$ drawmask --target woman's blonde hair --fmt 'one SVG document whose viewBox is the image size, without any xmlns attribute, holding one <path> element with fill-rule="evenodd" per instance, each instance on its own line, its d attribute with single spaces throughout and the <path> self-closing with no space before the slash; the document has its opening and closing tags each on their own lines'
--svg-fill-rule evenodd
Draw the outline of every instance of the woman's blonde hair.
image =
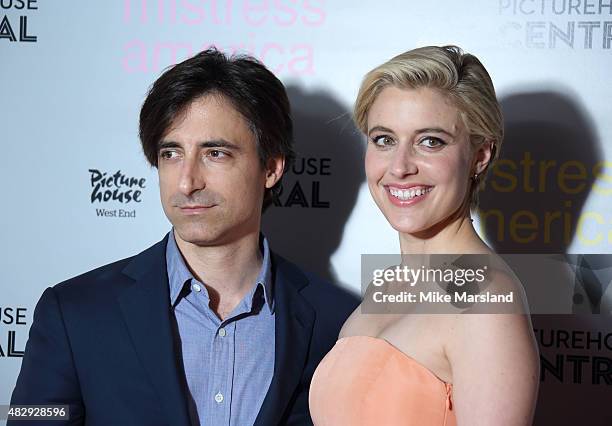
<svg viewBox="0 0 612 426">
<path fill-rule="evenodd" d="M 491 143 L 492 154 L 491 159 L 486 169 L 472 180 L 470 190 L 471 206 L 475 207 L 477 203 L 477 192 L 482 187 L 486 173 L 500 151 L 503 138 L 503 119 L 501 111 L 490 76 L 480 61 L 475 56 L 463 52 L 458 46 L 427 46 L 402 53 L 372 70 L 365 76 L 360 88 L 354 108 L 354 119 L 358 127 L 363 133 L 367 135 L 367 118 L 369 110 L 384 87 L 392 86 L 400 88 L 416 88 L 425 87 L 435 89 L 447 97 L 458 109 L 470 136 L 470 141 L 476 146 L 486 143 Z"/>
</svg>

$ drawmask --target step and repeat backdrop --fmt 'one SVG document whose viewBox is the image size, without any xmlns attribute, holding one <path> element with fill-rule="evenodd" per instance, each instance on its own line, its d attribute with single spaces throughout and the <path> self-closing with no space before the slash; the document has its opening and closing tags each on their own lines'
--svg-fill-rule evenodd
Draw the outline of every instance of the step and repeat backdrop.
<svg viewBox="0 0 612 426">
<path fill-rule="evenodd" d="M 170 228 L 161 208 L 156 170 L 147 166 L 137 136 L 139 110 L 150 84 L 169 66 L 213 45 L 226 52 L 246 52 L 262 60 L 285 84 L 292 102 L 298 157 L 274 206 L 264 216 L 264 230 L 274 250 L 344 287 L 360 291 L 360 254 L 399 252 L 398 238 L 371 201 L 365 182 L 362 162 L 366 144 L 351 122 L 350 113 L 361 79 L 368 70 L 402 51 L 425 45 L 456 44 L 481 58 L 493 78 L 506 120 L 506 137 L 501 159 L 491 174 L 474 219 L 480 233 L 500 253 L 603 254 L 595 257 L 583 256 L 573 268 L 588 268 L 597 279 L 595 288 L 582 288 L 572 296 L 570 314 L 533 316 L 535 334 L 541 349 L 542 375 L 535 425 L 610 425 L 612 416 L 608 406 L 612 388 L 612 126 L 610 115 L 612 52 L 612 0 L 491 0 L 453 1 L 390 0 L 371 2 L 336 0 L 121 0 L 94 2 L 70 0 L 0 0 L 0 140 L 4 156 L 0 170 L 2 186 L 0 269 L 0 404 L 8 403 L 19 370 L 35 304 L 45 288 L 100 265 L 137 253 L 161 239 Z"/>
</svg>

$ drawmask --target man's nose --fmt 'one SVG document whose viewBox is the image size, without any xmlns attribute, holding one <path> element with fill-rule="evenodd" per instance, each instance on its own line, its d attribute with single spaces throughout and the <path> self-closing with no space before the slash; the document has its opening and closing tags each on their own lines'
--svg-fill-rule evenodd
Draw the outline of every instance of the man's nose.
<svg viewBox="0 0 612 426">
<path fill-rule="evenodd" d="M 181 166 L 179 182 L 179 190 L 185 195 L 190 195 L 194 192 L 203 189 L 206 185 L 204 177 L 204 172 L 202 163 L 196 158 L 187 158 L 182 162 Z"/>
<path fill-rule="evenodd" d="M 419 170 L 416 161 L 417 152 L 416 154 L 411 144 L 407 143 L 400 143 L 397 150 L 393 154 L 389 167 L 390 174 L 397 178 L 403 178 L 407 176 L 416 174 Z"/>
</svg>

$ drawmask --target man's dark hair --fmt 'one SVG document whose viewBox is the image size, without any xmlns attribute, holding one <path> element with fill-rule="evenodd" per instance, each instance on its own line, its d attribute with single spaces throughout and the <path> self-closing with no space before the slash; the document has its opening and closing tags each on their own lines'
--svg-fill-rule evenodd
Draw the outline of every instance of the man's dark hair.
<svg viewBox="0 0 612 426">
<path fill-rule="evenodd" d="M 141 109 L 140 116 L 139 134 L 145 156 L 152 166 L 158 167 L 158 146 L 160 141 L 178 115 L 196 99 L 207 94 L 222 95 L 232 103 L 235 109 L 243 115 L 256 138 L 257 149 L 263 167 L 270 158 L 285 157 L 285 172 L 289 168 L 295 156 L 293 149 L 293 128 L 289 101 L 283 84 L 259 60 L 247 55 L 228 56 L 216 49 L 212 48 L 201 52 L 165 71 L 154 83 L 150 89 Z M 281 179 L 274 187 L 266 191 L 264 199 L 265 208 L 280 191 Z"/>
</svg>

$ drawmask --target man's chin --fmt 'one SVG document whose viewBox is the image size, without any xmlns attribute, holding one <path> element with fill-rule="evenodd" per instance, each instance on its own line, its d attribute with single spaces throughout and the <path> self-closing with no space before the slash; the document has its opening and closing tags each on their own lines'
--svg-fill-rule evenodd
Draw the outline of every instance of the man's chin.
<svg viewBox="0 0 612 426">
<path fill-rule="evenodd" d="M 218 245 L 222 237 L 222 233 L 212 232 L 212 230 L 196 229 L 189 229 L 193 227 L 185 226 L 186 227 L 174 225 L 174 230 L 175 240 L 202 247 Z"/>
</svg>

